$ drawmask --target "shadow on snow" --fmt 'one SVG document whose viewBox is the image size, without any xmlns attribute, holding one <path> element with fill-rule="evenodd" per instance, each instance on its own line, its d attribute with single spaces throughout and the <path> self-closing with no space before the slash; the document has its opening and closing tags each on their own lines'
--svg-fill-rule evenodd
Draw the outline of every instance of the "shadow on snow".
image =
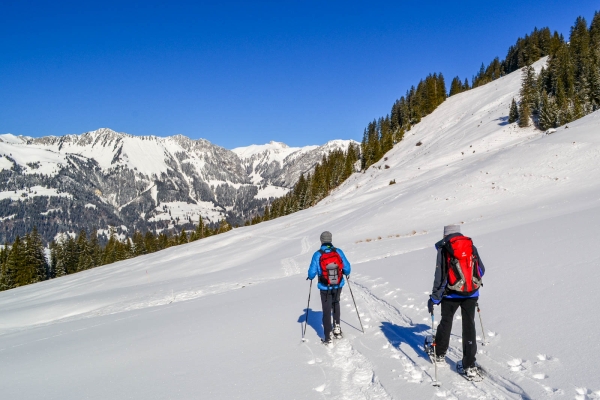
<svg viewBox="0 0 600 400">
<path fill-rule="evenodd" d="M 430 361 L 424 350 L 423 345 L 425 336 L 431 328 L 428 325 L 422 324 L 413 325 L 408 327 L 400 326 L 387 322 L 382 322 L 380 328 L 382 332 L 390 343 L 393 346 L 404 353 L 409 358 L 410 358 L 408 354 L 400 349 L 400 345 L 404 343 L 408 344 L 418 356 Z"/>
<path fill-rule="evenodd" d="M 322 311 L 316 311 L 310 308 L 308 310 L 308 323 L 307 325 L 311 327 L 321 339 L 324 337 L 324 330 L 322 324 L 323 315 Z M 304 325 L 306 314 L 307 309 L 304 309 L 297 322 L 300 323 L 301 331 L 304 329 Z"/>
</svg>

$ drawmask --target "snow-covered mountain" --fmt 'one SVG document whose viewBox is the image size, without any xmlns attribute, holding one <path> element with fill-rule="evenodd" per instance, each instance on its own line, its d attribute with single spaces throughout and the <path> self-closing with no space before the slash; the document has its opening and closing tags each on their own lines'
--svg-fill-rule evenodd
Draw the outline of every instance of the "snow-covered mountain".
<svg viewBox="0 0 600 400">
<path fill-rule="evenodd" d="M 200 215 L 213 223 L 226 216 L 229 220 L 240 223 L 264 207 L 269 198 L 284 195 L 296 181 L 300 174 L 310 171 L 323 156 L 334 148 L 346 149 L 350 141 L 333 141 L 321 146 L 310 146 L 292 149 L 281 143 L 226 150 L 203 139 L 193 140 L 181 135 L 163 138 L 154 136 L 135 136 L 104 129 L 78 135 L 35 138 L 16 136 L 8 134 L 0 135 L 0 224 L 4 226 L 0 234 L 0 241 L 11 240 L 17 234 L 22 234 L 34 224 L 38 225 L 46 239 L 51 239 L 57 232 L 71 230 L 116 227 L 163 229 L 168 226 L 197 223 Z"/>
<path fill-rule="evenodd" d="M 600 112 L 595 112 L 548 135 L 533 128 L 522 129 L 506 122 L 510 101 L 519 94 L 520 71 L 451 98 L 411 130 L 381 162 L 352 177 L 318 206 L 281 218 L 156 253 L 0 293 L 0 381 L 3 397 L 14 399 L 44 398 L 53 399 L 201 398 L 206 399 L 472 399 L 599 399 L 600 379 L 596 358 L 600 340 L 597 321 L 600 297 L 595 280 L 599 260 L 596 244 L 600 222 Z M 462 352 L 460 314 L 456 316 L 448 357 L 450 368 L 439 369 L 440 389 L 431 386 L 434 369 L 421 347 L 431 321 L 425 305 L 432 285 L 436 254 L 433 244 L 441 238 L 444 224 L 459 223 L 463 232 L 472 237 L 487 268 L 479 302 L 485 337 L 477 319 L 478 339 L 489 343 L 479 347 L 477 360 L 489 373 L 482 383 L 470 384 L 452 370 Z M 305 343 L 300 341 L 309 291 L 306 270 L 323 230 L 331 230 L 335 245 L 343 249 L 352 264 L 351 287 L 366 331 L 362 334 L 350 292 L 345 288 L 341 299 L 343 339 L 330 350 L 319 343 L 322 317 L 318 294 L 313 286 Z"/>
</svg>

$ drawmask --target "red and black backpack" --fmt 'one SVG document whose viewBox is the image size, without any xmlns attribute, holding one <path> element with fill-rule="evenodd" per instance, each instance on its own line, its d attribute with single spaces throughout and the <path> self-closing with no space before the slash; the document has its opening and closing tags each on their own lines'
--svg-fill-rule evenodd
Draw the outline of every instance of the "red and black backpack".
<svg viewBox="0 0 600 400">
<path fill-rule="evenodd" d="M 448 284 L 447 289 L 468 296 L 474 294 L 482 285 L 482 278 L 479 270 L 477 257 L 474 255 L 472 239 L 465 236 L 456 236 L 451 238 L 443 245 L 445 260 L 447 268 L 447 276 Z"/>
<path fill-rule="evenodd" d="M 343 262 L 339 254 L 333 246 L 330 252 L 326 252 L 322 250 L 318 250 L 321 254 L 319 262 L 320 264 L 321 273 L 319 277 L 319 282 L 327 286 L 338 285 L 341 283 L 343 274 Z"/>
</svg>

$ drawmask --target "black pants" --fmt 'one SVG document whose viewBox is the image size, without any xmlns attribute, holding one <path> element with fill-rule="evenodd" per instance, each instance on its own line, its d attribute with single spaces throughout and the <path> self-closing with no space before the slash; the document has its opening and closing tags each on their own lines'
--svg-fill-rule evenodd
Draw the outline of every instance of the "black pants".
<svg viewBox="0 0 600 400">
<path fill-rule="evenodd" d="M 441 303 L 441 312 L 442 316 L 441 321 L 438 327 L 435 340 L 436 344 L 436 351 L 437 355 L 445 355 L 449 346 L 450 337 L 452 328 L 453 317 L 459 306 L 461 308 L 462 324 L 463 364 L 464 369 L 474 366 L 476 359 L 477 348 L 476 339 L 475 312 L 478 298 L 452 299 L 444 298 Z"/>
<path fill-rule="evenodd" d="M 339 289 L 321 290 L 320 292 L 323 314 L 323 323 L 325 338 L 325 340 L 329 340 L 331 336 L 332 328 L 332 310 L 333 312 L 333 320 L 335 324 L 340 324 L 340 299 L 342 288 L 337 288 Z"/>
</svg>

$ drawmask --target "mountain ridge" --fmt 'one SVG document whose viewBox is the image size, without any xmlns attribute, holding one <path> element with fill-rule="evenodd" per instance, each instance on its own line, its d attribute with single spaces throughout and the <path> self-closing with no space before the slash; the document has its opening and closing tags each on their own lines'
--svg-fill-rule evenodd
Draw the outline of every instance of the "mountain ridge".
<svg viewBox="0 0 600 400">
<path fill-rule="evenodd" d="M 1 240 L 13 240 L 16 235 L 26 233 L 33 223 L 38 225 L 45 240 L 51 240 L 57 233 L 68 231 L 107 229 L 112 226 L 146 230 L 189 229 L 202 216 L 208 223 L 215 223 L 224 218 L 235 224 L 240 224 L 262 210 L 270 198 L 284 195 L 303 173 L 309 173 L 325 154 L 335 149 L 345 150 L 352 141 L 340 140 L 329 142 L 324 145 L 292 148 L 282 143 L 241 147 L 238 151 L 250 150 L 250 157 L 240 157 L 235 151 L 226 149 L 203 139 L 193 139 L 180 135 L 166 137 L 133 135 L 105 128 L 76 135 L 52 136 L 37 138 L 8 134 L 0 135 L 0 212 Z M 31 191 L 31 187 L 41 187 L 56 191 Z M 71 198 L 59 197 L 58 193 L 69 193 Z M 57 209 L 62 210 L 51 215 L 42 214 Z M 285 149 L 283 156 L 279 150 L 273 148 Z"/>
</svg>

